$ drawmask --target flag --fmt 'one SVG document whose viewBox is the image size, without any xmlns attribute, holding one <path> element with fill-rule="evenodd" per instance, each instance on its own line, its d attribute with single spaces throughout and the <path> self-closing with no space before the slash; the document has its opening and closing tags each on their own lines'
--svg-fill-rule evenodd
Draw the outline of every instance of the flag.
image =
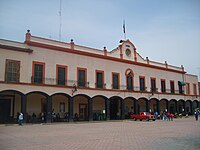
<svg viewBox="0 0 200 150">
<path fill-rule="evenodd" d="M 123 31 L 125 35 L 125 20 L 123 20 Z"/>
</svg>

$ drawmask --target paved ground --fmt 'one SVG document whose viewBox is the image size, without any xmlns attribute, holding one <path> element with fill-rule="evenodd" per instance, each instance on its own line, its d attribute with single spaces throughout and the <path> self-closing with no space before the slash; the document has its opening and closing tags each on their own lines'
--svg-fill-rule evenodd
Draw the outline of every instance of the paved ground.
<svg viewBox="0 0 200 150">
<path fill-rule="evenodd" d="M 49 124 L 41 125 L 43 124 L 25 125 L 21 127 L 16 125 L 8 126 L 0 125 L 0 150 L 60 150 L 64 149 L 69 150 L 146 150 L 195 150 L 200 149 L 200 121 L 195 121 L 193 117 L 188 118 L 176 119 L 173 121 L 157 121 L 153 122 L 127 121 L 105 122 L 97 123 L 60 123 L 48 125 Z"/>
</svg>

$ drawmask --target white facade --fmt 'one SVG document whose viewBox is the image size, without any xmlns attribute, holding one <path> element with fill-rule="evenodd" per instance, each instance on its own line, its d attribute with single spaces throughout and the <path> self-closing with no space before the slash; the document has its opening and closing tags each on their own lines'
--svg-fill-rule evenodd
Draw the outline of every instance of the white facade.
<svg viewBox="0 0 200 150">
<path fill-rule="evenodd" d="M 196 75 L 190 75 L 185 72 L 183 66 L 179 67 L 173 66 L 166 63 L 160 63 L 152 61 L 147 58 L 142 58 L 138 53 L 134 44 L 128 40 L 122 41 L 113 51 L 107 51 L 106 48 L 99 50 L 77 45 L 72 41 L 69 43 L 60 42 L 33 36 L 28 31 L 26 34 L 26 39 L 24 43 L 20 43 L 6 40 L 0 40 L 0 91 L 4 96 L 6 91 L 12 90 L 20 92 L 25 95 L 32 92 L 39 91 L 50 96 L 57 93 L 64 93 L 72 97 L 81 95 L 85 95 L 92 98 L 98 95 L 104 96 L 108 99 L 114 97 L 118 97 L 124 100 L 129 97 L 138 100 L 142 98 L 148 100 L 155 99 L 159 101 L 163 99 L 169 101 L 173 99 L 177 101 L 181 100 L 185 102 L 189 100 L 191 103 L 196 102 L 198 107 L 200 101 L 198 85 L 198 79 Z M 20 62 L 20 73 L 19 82 L 6 82 L 5 80 L 6 60 L 14 60 Z M 34 71 L 33 67 L 34 63 L 42 63 L 44 68 L 44 82 L 41 84 L 36 84 L 32 82 L 33 73 Z M 65 66 L 67 74 L 66 76 L 67 84 L 64 86 L 57 85 L 57 66 Z M 86 69 L 86 79 L 89 84 L 85 87 L 77 87 L 77 76 L 78 68 Z M 103 76 L 104 88 L 96 88 L 96 71 L 100 71 L 103 72 Z M 127 75 L 131 70 L 133 74 L 133 90 L 127 90 Z M 113 82 L 112 77 L 113 73 L 118 73 L 119 77 L 119 89 L 112 89 Z M 186 93 L 186 86 L 182 86 L 184 93 L 179 94 L 178 81 L 186 83 L 189 85 L 189 93 Z M 145 81 L 145 90 L 141 92 L 139 80 L 141 76 Z M 156 89 L 152 94 L 151 89 L 151 78 L 155 79 Z M 165 92 L 161 92 L 161 80 L 165 82 Z M 174 81 L 174 93 L 171 93 L 170 81 Z M 99 103 L 99 107 L 102 107 L 102 102 L 98 102 L 92 108 L 97 108 Z M 34 107 L 35 110 L 29 112 L 33 113 L 36 109 L 39 115 L 41 108 Z M 25 108 L 30 110 L 33 104 L 29 103 Z M 77 91 L 74 91 L 74 84 L 76 87 Z M 58 112 L 58 107 L 54 110 Z M 76 111 L 77 107 L 72 110 Z M 15 110 L 14 115 L 18 112 Z M 39 103 L 37 100 L 35 103 Z"/>
</svg>

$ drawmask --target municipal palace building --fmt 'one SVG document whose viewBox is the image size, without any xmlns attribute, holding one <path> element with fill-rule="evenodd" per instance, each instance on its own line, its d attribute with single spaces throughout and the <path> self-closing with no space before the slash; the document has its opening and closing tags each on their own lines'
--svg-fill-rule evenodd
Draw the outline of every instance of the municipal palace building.
<svg viewBox="0 0 200 150">
<path fill-rule="evenodd" d="M 21 111 L 24 115 L 24 122 L 30 122 L 34 118 L 34 122 L 73 121 L 113 120 L 128 119 L 131 112 L 137 114 L 142 111 L 149 112 L 158 112 L 159 114 L 165 111 L 172 113 L 193 114 L 195 108 L 200 107 L 200 101 L 198 85 L 198 77 L 195 75 L 187 74 L 183 66 L 172 66 L 165 61 L 163 63 L 150 60 L 148 57 L 144 58 L 139 54 L 134 44 L 129 40 L 121 40 L 114 50 L 107 50 L 106 47 L 100 49 L 96 49 L 75 44 L 73 40 L 68 43 L 43 38 L 31 35 L 30 30 L 28 30 L 25 36 L 25 42 L 19 42 L 0 39 L 0 123 L 16 122 L 18 115 Z"/>
</svg>

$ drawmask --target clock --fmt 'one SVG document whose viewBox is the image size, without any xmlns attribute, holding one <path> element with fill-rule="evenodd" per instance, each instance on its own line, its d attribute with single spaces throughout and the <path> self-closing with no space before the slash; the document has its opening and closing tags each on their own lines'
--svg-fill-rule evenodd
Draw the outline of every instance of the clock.
<svg viewBox="0 0 200 150">
<path fill-rule="evenodd" d="M 130 57 L 131 53 L 130 49 L 126 49 L 126 51 L 125 52 L 128 57 Z"/>
</svg>

